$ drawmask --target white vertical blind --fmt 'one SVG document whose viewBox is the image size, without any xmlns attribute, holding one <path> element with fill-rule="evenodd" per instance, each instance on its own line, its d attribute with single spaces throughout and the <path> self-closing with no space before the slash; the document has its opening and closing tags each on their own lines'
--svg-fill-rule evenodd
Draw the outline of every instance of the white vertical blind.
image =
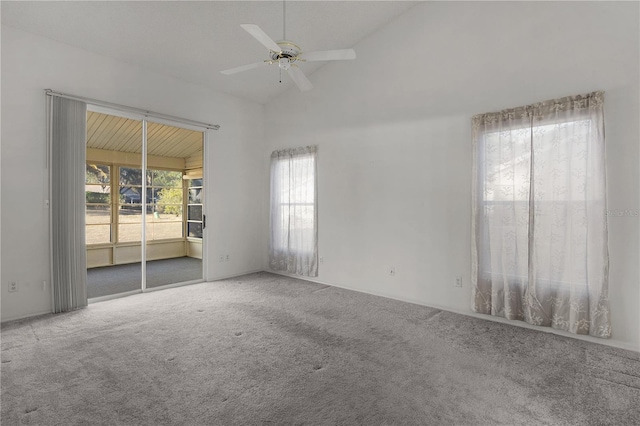
<svg viewBox="0 0 640 426">
<path fill-rule="evenodd" d="M 86 106 L 84 102 L 48 95 L 49 107 L 50 208 L 51 242 L 51 262 L 53 297 L 53 311 L 57 313 L 77 309 L 87 305 L 87 288 L 85 237 L 85 174 L 86 140 Z"/>
</svg>

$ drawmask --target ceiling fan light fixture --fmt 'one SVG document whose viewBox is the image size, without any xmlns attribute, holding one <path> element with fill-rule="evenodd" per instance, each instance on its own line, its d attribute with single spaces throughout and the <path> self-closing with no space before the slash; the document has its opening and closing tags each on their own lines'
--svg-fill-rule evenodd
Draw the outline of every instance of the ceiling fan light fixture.
<svg viewBox="0 0 640 426">
<path fill-rule="evenodd" d="M 280 58 L 278 61 L 278 65 L 281 69 L 286 70 L 288 70 L 291 66 L 290 60 L 287 58 Z"/>
</svg>

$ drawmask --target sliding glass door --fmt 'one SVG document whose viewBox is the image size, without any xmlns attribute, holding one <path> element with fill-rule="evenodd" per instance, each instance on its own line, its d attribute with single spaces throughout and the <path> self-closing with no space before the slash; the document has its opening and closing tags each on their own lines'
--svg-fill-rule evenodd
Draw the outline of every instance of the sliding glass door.
<svg viewBox="0 0 640 426">
<path fill-rule="evenodd" d="M 173 284 L 202 280 L 202 231 L 197 235 L 191 232 L 193 225 L 187 214 L 192 205 L 190 195 L 193 181 L 198 179 L 202 190 L 202 173 L 203 133 L 176 127 L 89 109 L 87 120 L 86 221 L 88 295 L 90 299 L 142 291 Z"/>
<path fill-rule="evenodd" d="M 89 110 L 87 114 L 86 217 L 87 270 L 88 299 L 140 291 L 142 276 L 141 262 L 142 258 L 140 243 L 141 234 L 142 194 L 142 167 L 143 121 Z"/>
<path fill-rule="evenodd" d="M 147 172 L 146 261 L 146 288 L 153 288 L 171 284 L 202 280 L 202 232 L 197 238 L 190 234 L 189 212 L 192 212 L 189 196 L 191 179 L 195 177 L 202 178 L 203 133 L 160 123 L 149 122 L 147 129 Z"/>
</svg>

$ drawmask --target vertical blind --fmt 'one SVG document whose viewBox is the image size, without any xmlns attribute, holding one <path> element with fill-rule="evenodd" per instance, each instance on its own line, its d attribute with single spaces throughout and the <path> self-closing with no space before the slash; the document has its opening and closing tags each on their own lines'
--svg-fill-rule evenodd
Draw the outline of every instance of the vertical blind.
<svg viewBox="0 0 640 426">
<path fill-rule="evenodd" d="M 86 146 L 86 103 L 54 96 L 47 96 L 49 104 L 50 210 L 50 248 L 53 295 L 53 311 L 57 313 L 77 309 L 87 305 L 85 231 L 85 168 Z"/>
</svg>

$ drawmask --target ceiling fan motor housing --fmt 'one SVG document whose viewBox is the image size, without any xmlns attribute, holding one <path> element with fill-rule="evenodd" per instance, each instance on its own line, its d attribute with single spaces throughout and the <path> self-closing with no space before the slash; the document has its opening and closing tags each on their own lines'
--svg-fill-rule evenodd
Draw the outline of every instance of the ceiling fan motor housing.
<svg viewBox="0 0 640 426">
<path fill-rule="evenodd" d="M 289 62 L 294 62 L 297 58 L 297 56 L 301 53 L 301 49 L 293 43 L 285 40 L 277 42 L 277 43 L 281 50 L 280 52 L 270 52 L 270 58 L 275 61 L 282 59 L 289 59 Z"/>
</svg>

